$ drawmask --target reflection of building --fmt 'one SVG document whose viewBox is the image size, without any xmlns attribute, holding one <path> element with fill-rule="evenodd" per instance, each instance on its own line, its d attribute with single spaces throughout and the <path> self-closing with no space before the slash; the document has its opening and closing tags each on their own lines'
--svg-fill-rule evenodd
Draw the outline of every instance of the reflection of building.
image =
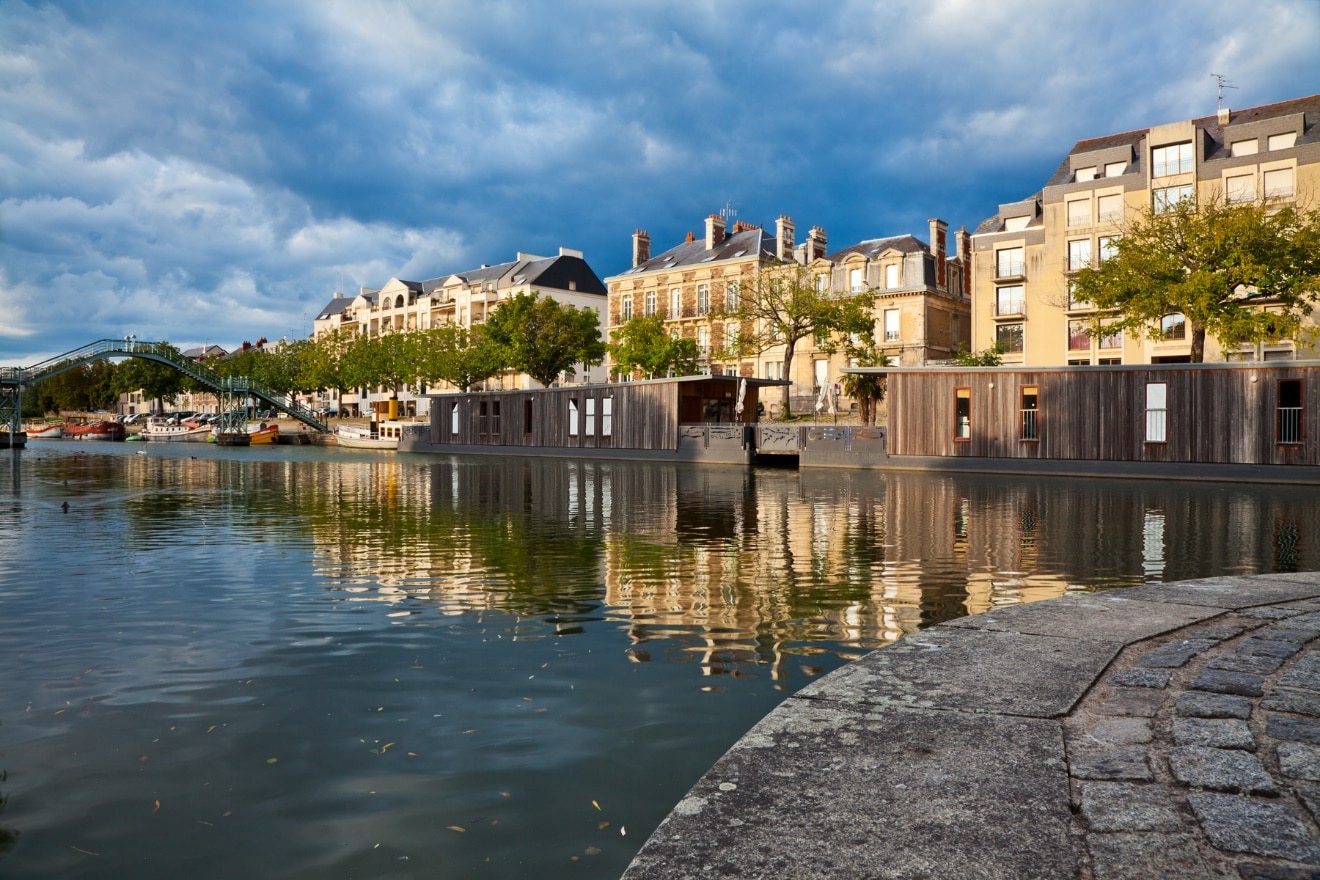
<svg viewBox="0 0 1320 880">
<path fill-rule="evenodd" d="M 1093 338 L 1084 332 L 1084 321 L 1096 310 L 1070 296 L 1070 280 L 1077 271 L 1106 258 L 1125 220 L 1143 209 L 1159 210 L 1187 197 L 1291 203 L 1320 193 L 1320 95 L 1163 125 L 1079 141 L 1039 192 L 1021 201 L 1004 205 L 974 233 L 973 346 L 979 350 L 1003 343 L 1005 364 L 1048 365 L 1081 364 L 1139 364 L 1188 361 L 1191 341 L 1181 314 L 1167 315 L 1158 339 L 1137 339 L 1118 333 Z M 1216 341 L 1207 337 L 1205 360 L 1271 360 L 1313 356 L 1316 349 L 1284 339 L 1223 352 Z"/>
<path fill-rule="evenodd" d="M 565 305 L 601 312 L 605 304 L 605 287 L 579 251 L 561 247 L 557 256 L 545 257 L 519 253 L 514 261 L 472 269 L 421 282 L 392 279 L 380 289 L 362 288 L 354 298 L 338 294 L 315 316 L 313 338 L 336 332 L 350 338 L 361 335 L 375 336 L 453 325 L 467 329 L 483 324 L 500 304 L 519 294 L 537 293 Z M 365 412 L 369 404 L 397 397 L 402 414 L 414 415 L 425 411 L 427 388 L 410 386 L 399 389 L 353 389 L 342 402 L 331 398 L 312 402 L 316 405 Z M 486 382 L 488 388 L 529 388 L 533 383 L 527 375 L 509 371 Z M 578 383 L 604 379 L 603 371 L 594 377 L 585 366 L 566 377 Z"/>
</svg>

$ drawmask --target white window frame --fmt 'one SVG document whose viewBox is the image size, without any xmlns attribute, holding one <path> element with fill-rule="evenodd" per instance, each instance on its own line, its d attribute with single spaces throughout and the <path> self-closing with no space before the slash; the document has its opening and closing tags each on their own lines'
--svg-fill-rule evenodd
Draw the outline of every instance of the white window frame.
<svg viewBox="0 0 1320 880">
<path fill-rule="evenodd" d="M 657 301 L 656 290 L 648 290 L 645 296 L 645 307 L 644 314 L 648 317 L 656 315 Z"/>
<path fill-rule="evenodd" d="M 1146 383 L 1145 415 L 1145 441 L 1149 443 L 1162 443 L 1167 442 L 1167 383 Z"/>
<path fill-rule="evenodd" d="M 710 289 L 709 284 L 699 284 L 697 287 L 697 314 L 702 317 L 710 312 Z"/>
<path fill-rule="evenodd" d="M 885 266 L 885 285 L 886 289 L 898 289 L 901 285 L 901 281 L 899 271 L 900 266 L 896 263 L 891 263 Z"/>
<path fill-rule="evenodd" d="M 1292 167 L 1265 169 L 1262 174 L 1263 180 L 1263 194 L 1265 199 L 1290 198 L 1294 197 L 1296 193 L 1296 169 Z"/>
<path fill-rule="evenodd" d="M 893 308 L 884 310 L 884 342 L 891 342 L 901 340 L 901 310 L 897 308 Z"/>
<path fill-rule="evenodd" d="M 601 437 L 612 437 L 612 409 L 613 397 L 606 397 L 601 399 Z"/>
<path fill-rule="evenodd" d="M 632 294 L 626 294 L 621 299 L 621 320 L 624 322 L 630 321 L 633 316 L 633 298 Z"/>
<path fill-rule="evenodd" d="M 1092 225 L 1091 214 L 1091 200 L 1088 198 L 1074 199 L 1066 201 L 1066 227 L 1071 228 L 1078 228 Z"/>
<path fill-rule="evenodd" d="M 1193 143 L 1189 141 L 1180 143 L 1162 145 L 1153 148 L 1151 154 L 1152 158 L 1151 177 L 1162 177 L 1193 172 L 1195 165 L 1194 158 Z"/>
</svg>

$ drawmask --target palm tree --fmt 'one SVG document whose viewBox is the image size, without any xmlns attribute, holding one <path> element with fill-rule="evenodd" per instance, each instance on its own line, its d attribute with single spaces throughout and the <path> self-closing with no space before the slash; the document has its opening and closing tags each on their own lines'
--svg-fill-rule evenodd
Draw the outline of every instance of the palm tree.
<svg viewBox="0 0 1320 880">
<path fill-rule="evenodd" d="M 845 393 L 857 400 L 860 422 L 864 425 L 874 425 L 877 416 L 878 404 L 884 400 L 887 380 L 885 376 L 872 373 L 844 373 L 841 381 Z M 855 367 L 883 367 L 891 364 L 886 355 L 876 352 L 872 346 L 855 355 Z"/>
</svg>

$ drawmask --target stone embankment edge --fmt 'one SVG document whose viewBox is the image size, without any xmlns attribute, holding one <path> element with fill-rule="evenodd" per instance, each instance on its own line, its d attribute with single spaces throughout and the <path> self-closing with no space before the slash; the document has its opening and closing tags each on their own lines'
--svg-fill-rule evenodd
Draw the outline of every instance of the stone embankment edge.
<svg viewBox="0 0 1320 880">
<path fill-rule="evenodd" d="M 1114 871 L 1098 870 L 1087 850 L 1068 750 L 1070 716 L 1092 692 L 1109 699 L 1103 679 L 1148 645 L 1167 647 L 1195 629 L 1231 631 L 1249 616 L 1320 615 L 1320 573 L 1298 573 L 1178 582 L 1081 595 L 998 609 L 912 634 L 822 678 L 786 700 L 736 743 L 689 792 L 648 840 L 624 874 L 624 880 L 676 880 L 721 876 L 748 878 L 1067 878 L 1148 876 L 1150 835 L 1109 835 L 1104 841 L 1120 848 L 1107 854 Z M 1260 877 L 1312 876 L 1303 869 L 1264 865 Z M 1196 862 L 1177 876 L 1221 876 Z"/>
</svg>

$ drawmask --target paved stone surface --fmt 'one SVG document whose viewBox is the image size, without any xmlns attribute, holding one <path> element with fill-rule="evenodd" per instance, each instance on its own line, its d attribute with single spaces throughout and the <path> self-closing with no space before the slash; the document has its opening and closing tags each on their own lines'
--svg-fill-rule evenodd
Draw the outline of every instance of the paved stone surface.
<svg viewBox="0 0 1320 880">
<path fill-rule="evenodd" d="M 803 689 L 765 718 L 721 759 L 657 829 L 624 875 L 626 880 L 725 877 L 770 878 L 996 878 L 1320 880 L 1320 573 L 1292 573 L 1154 585 L 1001 609 L 928 629 L 868 655 Z"/>
</svg>

